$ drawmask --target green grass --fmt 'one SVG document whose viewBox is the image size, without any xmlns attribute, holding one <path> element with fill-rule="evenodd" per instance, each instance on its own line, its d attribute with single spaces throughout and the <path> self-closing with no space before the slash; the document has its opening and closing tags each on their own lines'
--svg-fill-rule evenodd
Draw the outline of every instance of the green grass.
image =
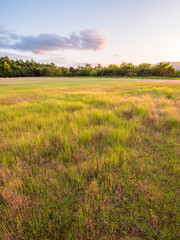
<svg viewBox="0 0 180 240">
<path fill-rule="evenodd" d="M 0 84 L 0 239 L 116 239 L 179 239 L 179 204 L 178 192 L 179 188 L 180 128 L 180 85 L 175 84 L 128 81 L 122 79 L 84 78 L 67 79 L 63 78 L 59 81 L 53 80 L 34 82 L 23 80 L 8 84 Z"/>
</svg>

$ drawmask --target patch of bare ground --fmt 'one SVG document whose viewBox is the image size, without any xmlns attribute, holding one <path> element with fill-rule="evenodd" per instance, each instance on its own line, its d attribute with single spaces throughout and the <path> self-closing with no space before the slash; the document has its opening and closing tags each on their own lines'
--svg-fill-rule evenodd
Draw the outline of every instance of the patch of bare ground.
<svg viewBox="0 0 180 240">
<path fill-rule="evenodd" d="M 152 82 L 157 83 L 165 83 L 176 84 L 180 84 L 180 80 L 176 80 L 172 79 L 173 80 L 167 79 L 168 80 L 164 79 L 131 79 L 134 80 L 146 82 L 150 82 L 154 83 Z"/>
<path fill-rule="evenodd" d="M 66 81 L 75 82 L 77 81 L 84 82 L 91 80 L 103 80 L 103 78 L 82 78 L 80 77 L 74 78 L 48 77 L 21 77 L 17 78 L 0 78 L 0 85 L 17 85 L 24 84 L 39 83 L 58 82 Z M 180 84 L 180 80 L 172 79 L 151 79 L 125 78 L 104 78 L 105 80 L 110 79 L 113 81 L 111 82 L 120 81 L 138 81 L 160 83 L 165 83 Z"/>
</svg>

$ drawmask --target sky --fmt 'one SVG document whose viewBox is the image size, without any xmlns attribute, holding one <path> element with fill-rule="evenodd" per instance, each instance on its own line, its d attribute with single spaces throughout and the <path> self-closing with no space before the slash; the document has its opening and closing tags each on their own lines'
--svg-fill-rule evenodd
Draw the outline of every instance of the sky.
<svg viewBox="0 0 180 240">
<path fill-rule="evenodd" d="M 180 0 L 79 0 L 0 0 L 0 56 L 8 55 L 11 58 L 33 59 L 39 62 L 53 62 L 60 66 L 73 66 L 82 65 L 89 63 L 94 65 L 99 63 L 103 65 L 115 64 L 119 65 L 123 62 L 131 62 L 136 65 L 145 62 L 154 64 L 163 61 L 180 62 Z"/>
</svg>

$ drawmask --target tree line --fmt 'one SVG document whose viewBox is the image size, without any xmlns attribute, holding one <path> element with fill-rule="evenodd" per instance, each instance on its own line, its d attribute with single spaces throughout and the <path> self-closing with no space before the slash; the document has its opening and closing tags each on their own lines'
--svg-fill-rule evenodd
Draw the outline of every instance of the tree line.
<svg viewBox="0 0 180 240">
<path fill-rule="evenodd" d="M 143 77 L 180 77 L 180 71 L 175 70 L 173 66 L 168 63 L 162 62 L 156 65 L 152 65 L 148 63 L 143 63 L 136 66 L 131 63 L 127 63 L 123 62 L 120 66 L 114 64 L 104 67 L 99 64 L 93 67 L 91 64 L 87 64 L 84 66 L 79 66 L 75 68 L 73 67 L 59 67 L 52 63 L 48 64 L 38 63 L 32 60 L 30 61 L 28 60 L 24 61 L 20 59 L 16 60 L 10 59 L 6 56 L 7 57 L 0 57 L 0 77 L 22 77 L 45 76 L 112 76 Z"/>
</svg>

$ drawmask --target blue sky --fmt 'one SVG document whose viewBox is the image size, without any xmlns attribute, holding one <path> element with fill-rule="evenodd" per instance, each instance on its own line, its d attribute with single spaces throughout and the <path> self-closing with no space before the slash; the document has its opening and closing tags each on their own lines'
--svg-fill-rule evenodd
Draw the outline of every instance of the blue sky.
<svg viewBox="0 0 180 240">
<path fill-rule="evenodd" d="M 179 28 L 180 22 L 180 0 L 128 0 L 124 1 L 118 0 L 68 0 L 64 1 L 60 0 L 33 0 L 29 1 L 21 0 L 0 0 L 0 55 L 8 55 L 12 57 L 32 58 L 37 61 L 44 62 L 54 62 L 59 65 L 75 65 L 87 63 L 95 64 L 100 63 L 103 65 L 114 64 L 121 64 L 122 61 L 131 62 L 138 64 L 144 62 L 156 63 L 162 61 L 180 61 L 180 32 Z"/>
</svg>

